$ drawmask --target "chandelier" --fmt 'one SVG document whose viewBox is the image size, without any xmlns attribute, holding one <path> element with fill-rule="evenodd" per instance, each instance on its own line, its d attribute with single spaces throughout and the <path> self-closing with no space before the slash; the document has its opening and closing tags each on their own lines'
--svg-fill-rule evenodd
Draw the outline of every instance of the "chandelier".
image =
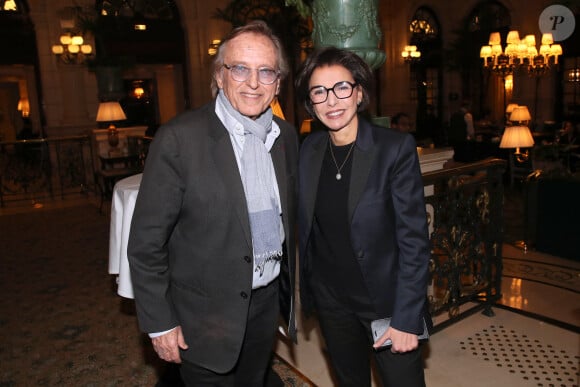
<svg viewBox="0 0 580 387">
<path fill-rule="evenodd" d="M 59 43 L 52 46 L 52 53 L 58 56 L 63 63 L 68 64 L 81 64 L 85 63 L 87 59 L 91 58 L 93 54 L 93 47 L 89 44 L 85 43 L 83 36 L 79 34 L 74 34 L 67 32 L 60 36 Z"/>
<path fill-rule="evenodd" d="M 505 49 L 502 48 L 500 32 L 491 32 L 488 45 L 482 46 L 480 50 L 480 56 L 483 60 L 484 66 L 496 74 L 504 78 L 508 75 L 512 74 L 517 68 L 523 68 L 532 76 L 540 76 L 547 72 L 550 67 L 558 64 L 558 57 L 564 53 L 560 44 L 554 44 L 552 33 L 543 33 L 541 40 L 541 44 L 538 51 L 536 47 L 536 42 L 535 35 L 527 35 L 521 40 L 518 31 L 513 30 L 508 33 L 506 41 Z"/>
</svg>

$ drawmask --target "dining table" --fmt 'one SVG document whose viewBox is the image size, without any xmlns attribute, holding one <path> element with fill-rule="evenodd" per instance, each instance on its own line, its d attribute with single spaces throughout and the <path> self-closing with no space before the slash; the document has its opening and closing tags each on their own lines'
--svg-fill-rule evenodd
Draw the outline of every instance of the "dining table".
<svg viewBox="0 0 580 387">
<path fill-rule="evenodd" d="M 131 222 L 142 177 L 142 173 L 130 176 L 118 181 L 114 186 L 112 199 L 109 244 L 109 274 L 117 275 L 117 294 L 123 297 L 132 299 L 134 296 L 127 253 L 127 246 L 130 230 Z"/>
</svg>

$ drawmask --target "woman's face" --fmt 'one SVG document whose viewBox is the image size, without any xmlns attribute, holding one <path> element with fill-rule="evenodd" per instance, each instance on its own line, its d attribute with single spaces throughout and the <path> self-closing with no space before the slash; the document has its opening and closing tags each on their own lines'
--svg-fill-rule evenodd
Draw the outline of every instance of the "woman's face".
<svg viewBox="0 0 580 387">
<path fill-rule="evenodd" d="M 345 98 L 351 86 L 355 82 L 353 77 L 349 70 L 342 66 L 338 65 L 332 65 L 317 68 L 313 72 L 310 78 L 309 84 L 310 96 L 312 103 L 313 93 L 323 94 L 327 91 L 327 97 L 324 102 L 311 104 L 318 119 L 327 127 L 332 131 L 338 132 L 344 130 L 348 132 L 357 130 L 358 125 L 357 112 L 357 107 L 363 97 L 362 87 L 355 85 L 351 95 Z M 313 89 L 321 86 L 324 88 Z M 337 95 L 344 98 L 338 98 Z"/>
</svg>

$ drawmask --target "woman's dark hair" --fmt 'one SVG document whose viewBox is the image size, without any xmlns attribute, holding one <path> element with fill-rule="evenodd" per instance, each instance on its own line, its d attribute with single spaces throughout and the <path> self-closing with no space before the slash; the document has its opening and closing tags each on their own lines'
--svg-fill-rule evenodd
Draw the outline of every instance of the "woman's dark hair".
<svg viewBox="0 0 580 387">
<path fill-rule="evenodd" d="M 318 68 L 329 66 L 338 65 L 344 67 L 351 73 L 356 84 L 360 86 L 363 92 L 363 96 L 361 102 L 358 107 L 358 112 L 365 110 L 369 103 L 370 99 L 370 94 L 373 84 L 373 75 L 372 71 L 366 62 L 355 53 L 351 51 L 334 47 L 326 47 L 314 51 L 306 60 L 303 64 L 299 72 L 295 82 L 297 97 L 303 103 L 306 110 L 311 116 L 315 117 L 314 111 L 309 96 L 309 83 L 313 72 Z"/>
</svg>

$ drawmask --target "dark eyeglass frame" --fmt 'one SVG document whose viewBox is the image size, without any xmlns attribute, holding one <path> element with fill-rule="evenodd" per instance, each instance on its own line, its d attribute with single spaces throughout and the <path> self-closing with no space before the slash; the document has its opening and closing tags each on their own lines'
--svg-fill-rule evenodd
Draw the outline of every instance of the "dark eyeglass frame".
<svg viewBox="0 0 580 387">
<path fill-rule="evenodd" d="M 246 82 L 251 76 L 251 71 L 253 70 L 257 72 L 258 78 L 259 83 L 266 85 L 270 85 L 275 83 L 279 79 L 280 75 L 280 71 L 270 68 L 266 67 L 254 69 L 240 64 L 230 65 L 224 63 L 223 66 L 226 69 L 230 71 L 231 76 L 234 81 L 239 82 Z M 263 75 L 271 72 L 274 76 L 275 75 L 272 81 L 264 81 L 264 77 L 269 77 L 269 75 Z"/>
<path fill-rule="evenodd" d="M 315 86 L 309 89 L 309 93 L 308 93 L 311 104 L 315 105 L 318 104 L 323 103 L 327 101 L 329 92 L 332 91 L 337 99 L 345 99 L 350 98 L 353 94 L 354 90 L 358 84 L 347 81 L 340 81 L 335 84 L 332 88 L 327 88 L 323 86 Z M 345 85 L 343 84 L 348 84 L 351 88 L 351 93 L 347 96 L 338 96 L 335 90 L 338 86 Z M 312 101 L 312 90 L 321 90 L 324 89 L 326 93 L 324 100 L 316 102 Z"/>
</svg>

